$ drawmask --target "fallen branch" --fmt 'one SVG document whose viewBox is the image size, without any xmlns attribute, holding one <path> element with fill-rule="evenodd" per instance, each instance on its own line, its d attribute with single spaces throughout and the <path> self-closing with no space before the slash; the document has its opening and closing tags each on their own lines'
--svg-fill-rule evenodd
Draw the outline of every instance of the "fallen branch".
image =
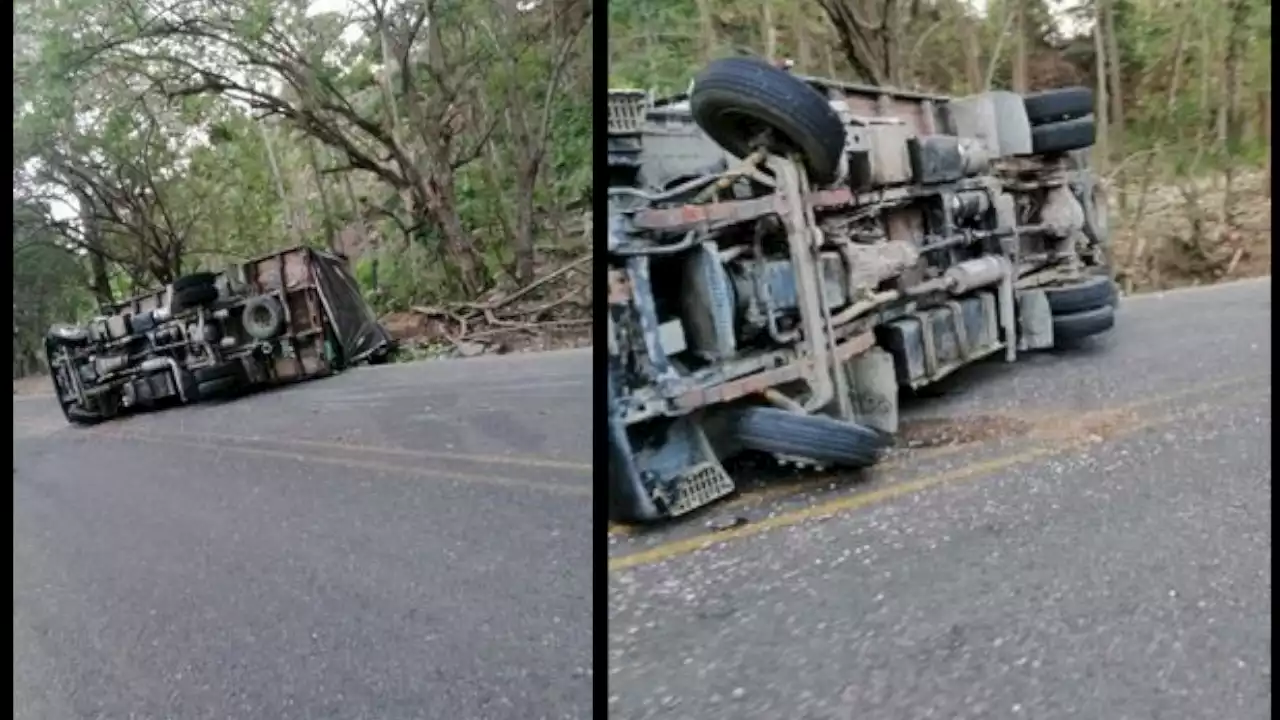
<svg viewBox="0 0 1280 720">
<path fill-rule="evenodd" d="M 554 329 L 586 326 L 591 324 L 590 304 L 574 301 L 590 290 L 588 284 L 578 284 L 551 299 L 526 307 L 512 304 L 517 300 L 585 265 L 593 259 L 593 253 L 589 252 L 584 255 L 506 296 L 485 302 L 463 302 L 426 306 L 413 306 L 409 308 L 415 314 L 444 320 L 445 324 L 434 330 L 454 346 L 506 333 L 537 333 Z M 586 317 L 540 320 L 546 313 L 568 304 L 588 312 Z"/>
<path fill-rule="evenodd" d="M 589 252 L 583 256 L 514 292 L 497 300 L 484 303 L 460 303 L 456 307 L 463 307 L 482 312 L 495 310 L 508 304 L 556 278 L 561 276 L 591 260 L 593 256 L 593 252 Z"/>
<path fill-rule="evenodd" d="M 1224 272 L 1224 276 L 1230 276 L 1235 270 L 1245 253 L 1245 248 L 1242 246 L 1236 249 Z"/>
<path fill-rule="evenodd" d="M 521 314 L 530 317 L 536 317 L 567 302 L 575 296 L 581 293 L 585 286 L 581 286 L 573 289 L 556 299 L 530 309 L 522 311 Z"/>
<path fill-rule="evenodd" d="M 431 317 L 444 317 L 453 321 L 459 325 L 460 329 L 457 339 L 461 339 L 467 335 L 469 327 L 467 318 L 443 308 L 420 306 L 414 306 L 410 309 L 416 313 Z M 456 344 L 456 339 L 445 333 L 446 339 Z"/>
<path fill-rule="evenodd" d="M 1109 187 L 1122 187 L 1128 183 L 1118 180 L 1128 164 L 1137 159 L 1147 157 L 1153 158 L 1163 150 L 1163 144 L 1157 143 L 1155 147 L 1135 152 L 1122 159 L 1105 177 L 1105 184 Z M 1143 168 L 1149 172 L 1150 162 Z"/>
<path fill-rule="evenodd" d="M 591 318 L 576 319 L 538 323 L 514 324 L 510 326 L 497 327 L 474 333 L 467 337 L 467 341 L 474 341 L 480 338 L 492 336 L 513 331 L 535 333 L 555 329 L 587 326 L 595 321 Z"/>
</svg>

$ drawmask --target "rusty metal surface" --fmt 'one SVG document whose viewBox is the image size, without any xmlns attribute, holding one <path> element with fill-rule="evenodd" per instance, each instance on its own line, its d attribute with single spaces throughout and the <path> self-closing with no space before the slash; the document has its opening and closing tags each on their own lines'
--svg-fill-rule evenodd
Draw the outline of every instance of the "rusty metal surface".
<svg viewBox="0 0 1280 720">
<path fill-rule="evenodd" d="M 274 358 L 269 367 L 274 382 L 290 382 L 306 378 L 327 375 L 331 370 L 325 351 L 325 325 L 326 313 L 321 301 L 314 262 L 315 250 L 304 246 L 295 246 L 254 258 L 238 265 L 240 274 L 255 295 L 276 294 L 283 302 L 287 320 L 287 334 L 285 340 L 291 347 L 286 356 Z"/>
<path fill-rule="evenodd" d="M 305 247 L 294 247 L 248 261 L 242 264 L 246 281 L 260 294 L 276 290 L 293 290 L 315 284 L 315 275 L 312 266 L 313 250 Z"/>
<path fill-rule="evenodd" d="M 772 182 L 750 188 L 732 183 L 739 175 L 704 164 L 694 185 L 703 189 L 689 202 L 692 189 L 659 193 L 649 177 L 649 207 L 617 208 L 611 230 L 637 238 L 636 253 L 691 256 L 694 238 L 726 265 L 755 263 L 728 294 L 709 280 L 703 288 L 688 278 L 716 277 L 699 266 L 667 283 L 667 261 L 658 263 L 652 289 L 646 267 L 609 275 L 609 298 L 618 340 L 610 350 L 626 357 L 617 412 L 628 422 L 663 416 L 697 421 L 696 410 L 786 388 L 789 402 L 803 412 L 824 412 L 846 419 L 855 418 L 843 363 L 876 345 L 871 329 L 910 316 L 928 328 L 919 339 L 922 370 L 901 385 L 914 387 L 940 378 L 1001 348 L 1014 360 L 1016 327 L 1005 325 L 1008 348 L 998 342 L 995 296 L 967 297 L 978 285 L 949 285 L 940 278 L 947 269 L 978 257 L 1019 258 L 1020 252 L 1044 252 L 1040 238 L 1048 225 L 1062 235 L 1079 235 L 1080 208 L 1065 189 L 1048 191 L 1064 177 L 1057 161 L 1015 159 L 1001 164 L 999 155 L 1013 153 L 1030 126 L 1006 133 L 1022 108 L 1021 98 L 1006 92 L 955 99 L 802 77 L 824 93 L 846 129 L 845 165 L 832 188 L 813 190 L 796 158 L 773 155 L 764 158 Z M 713 345 L 696 340 L 709 335 L 702 306 L 688 297 L 736 301 L 738 316 L 717 315 L 717 334 L 726 326 L 732 342 Z M 822 251 L 837 249 L 847 270 L 839 279 L 848 289 L 833 300 L 822 293 Z M 693 337 L 687 355 L 658 341 L 659 321 L 675 315 Z M 758 308 L 785 297 L 786 323 L 760 324 Z M 913 139 L 926 134 L 956 136 L 964 139 L 938 148 L 927 144 L 913 163 Z M 933 176 L 916 172 L 930 151 L 945 154 L 950 171 Z M 663 116 L 681 132 L 695 128 L 684 104 Z M 764 271 L 773 263 L 786 266 L 787 280 L 774 282 Z M 1012 317 L 1007 283 L 1000 293 L 1001 317 Z M 935 334 L 933 312 L 950 314 L 947 327 Z M 1079 264 L 1057 248 L 1047 262 Z M 671 245 L 684 232 L 689 241 Z"/>
<path fill-rule="evenodd" d="M 630 301 L 632 294 L 632 289 L 631 284 L 626 272 L 620 269 L 610 269 L 607 276 L 608 282 L 608 304 L 624 304 Z"/>
<path fill-rule="evenodd" d="M 676 399 L 673 403 L 678 410 L 687 412 L 702 407 L 729 402 L 753 394 L 760 393 L 767 389 L 798 380 L 806 370 L 801 364 L 812 366 L 812 361 L 804 360 L 783 367 L 765 371 L 744 378 L 706 387 L 702 387 L 689 390 Z"/>
<path fill-rule="evenodd" d="M 845 188 L 811 191 L 806 196 L 806 201 L 810 207 L 816 210 L 821 209 L 832 209 L 852 205 L 859 201 L 859 196 Z"/>
<path fill-rule="evenodd" d="M 830 368 L 816 368 L 813 360 L 805 358 L 777 368 L 767 370 L 742 378 L 710 386 L 690 389 L 675 399 L 672 404 L 679 410 L 685 412 L 711 405 L 725 403 L 794 381 L 815 372 L 827 372 Z M 839 362 L 843 362 L 871 348 L 875 343 L 874 335 L 868 331 L 837 345 L 833 356 Z"/>
<path fill-rule="evenodd" d="M 903 103 L 932 101 L 942 103 L 948 102 L 949 98 L 943 95 L 913 91 L 849 82 L 828 78 L 804 75 L 796 75 L 802 80 L 822 88 L 836 90 L 848 95 L 876 98 L 882 95 Z"/>
<path fill-rule="evenodd" d="M 163 306 L 167 290 L 159 289 L 136 295 L 109 306 L 112 313 L 136 314 L 157 309 Z"/>
<path fill-rule="evenodd" d="M 354 295 L 340 308 L 329 308 L 324 297 L 325 282 L 320 262 L 338 262 L 337 258 L 305 246 L 294 246 L 258 256 L 228 268 L 216 274 L 249 295 L 272 295 L 281 301 L 285 314 L 286 332 L 282 339 L 288 349 L 284 357 L 274 359 L 266 368 L 270 381 L 284 382 L 330 374 L 332 370 L 327 343 L 331 327 L 349 330 L 343 336 L 368 334 L 371 330 L 362 326 L 373 324 L 372 330 L 381 330 L 355 289 L 335 286 L 354 281 L 345 276 L 328 278 L 329 292 L 346 291 L 345 295 Z M 165 304 L 168 289 L 158 289 L 132 297 L 112 307 L 116 313 L 136 313 L 161 307 Z M 336 312 L 351 315 L 362 309 L 367 317 L 331 317 Z M 359 306 L 352 309 L 352 302 Z"/>
<path fill-rule="evenodd" d="M 924 216 L 919 210 L 908 209 L 903 211 L 887 213 L 885 219 L 885 223 L 889 240 L 895 242 L 914 244 L 918 243 L 925 233 Z"/>
<path fill-rule="evenodd" d="M 747 200 L 724 201 L 699 205 L 684 205 L 672 208 L 642 210 L 633 215 L 631 223 L 636 230 L 666 231 L 689 230 L 710 226 L 720 226 L 741 223 L 782 212 L 782 200 L 774 194 L 765 197 Z"/>
<path fill-rule="evenodd" d="M 907 142 L 916 134 L 908 125 L 873 125 L 862 129 L 870 146 L 868 154 L 870 160 L 871 184 L 879 187 L 900 185 L 910 183 L 913 177 L 913 170 Z"/>
<path fill-rule="evenodd" d="M 711 227 L 719 227 L 747 222 L 768 216 L 782 214 L 786 207 L 785 199 L 777 192 L 763 197 L 744 200 L 730 200 L 694 205 L 683 205 L 678 207 L 640 210 L 632 214 L 630 224 L 636 231 L 664 231 L 675 232 Z M 847 188 L 821 189 L 804 193 L 805 207 L 817 211 L 827 211 L 853 206 L 904 202 L 914 195 L 911 188 L 880 189 L 856 193 Z M 958 187 L 968 188 L 968 184 L 960 183 Z"/>
<path fill-rule="evenodd" d="M 276 382 L 287 382 L 309 377 L 327 375 L 331 370 L 325 351 L 325 315 L 318 291 L 313 287 L 301 287 L 285 294 L 290 321 L 288 334 L 292 347 L 292 355 L 276 359 L 271 366 Z M 288 264 L 285 263 L 286 274 L 288 278 Z"/>
<path fill-rule="evenodd" d="M 909 130 L 911 136 L 932 133 L 938 124 L 935 101 L 946 100 L 940 96 L 927 96 L 854 85 L 823 82 L 837 87 L 839 99 L 843 100 L 851 114 L 883 118 L 889 117 L 901 120 Z"/>
</svg>

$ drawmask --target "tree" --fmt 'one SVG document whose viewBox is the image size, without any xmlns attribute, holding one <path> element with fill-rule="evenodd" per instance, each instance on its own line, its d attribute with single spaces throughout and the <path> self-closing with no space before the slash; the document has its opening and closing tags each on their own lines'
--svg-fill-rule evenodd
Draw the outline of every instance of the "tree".
<svg viewBox="0 0 1280 720">
<path fill-rule="evenodd" d="M 278 117 L 295 130 L 330 148 L 343 162 L 323 172 L 365 171 L 395 191 L 397 202 L 382 207 L 384 216 L 395 221 L 406 238 L 425 243 L 436 239 L 461 291 L 475 294 L 490 280 L 476 244 L 464 224 L 459 204 L 459 174 L 481 156 L 498 126 L 505 124 L 517 153 L 515 223 L 518 275 L 527 280 L 532 273 L 532 211 L 528 203 L 543 167 L 550 119 L 564 66 L 579 55 L 577 41 L 591 8 L 583 3 L 546 4 L 515 18 L 510 5 L 495 1 L 478 5 L 437 2 L 414 3 L 373 0 L 357 7 L 355 16 L 309 15 L 303 6 L 214 2 L 185 5 L 154 15 L 146 5 L 132 5 L 128 22 L 90 50 L 89 59 L 148 79 L 166 98 L 219 97 L 251 108 L 260 119 Z M 505 104 L 541 110 L 532 122 L 509 107 L 505 117 L 480 101 L 486 94 L 486 78 L 515 64 L 521 71 L 550 28 L 565 34 L 554 46 L 548 79 L 536 86 L 545 89 L 533 102 L 516 78 L 507 86 Z M 361 41 L 344 40 L 345 29 L 359 27 Z M 545 17 L 540 25 L 527 18 Z"/>
<path fill-rule="evenodd" d="M 905 42 L 904 31 L 919 10 L 919 3 L 905 0 L 818 0 L 834 28 L 847 61 L 856 74 L 866 81 L 876 85 L 901 87 L 902 83 L 902 56 L 901 45 Z"/>
<path fill-rule="evenodd" d="M 331 247 L 352 228 L 364 228 L 360 253 L 395 253 L 394 275 L 429 268 L 431 278 L 399 277 L 401 306 L 426 295 L 476 296 L 508 272 L 518 283 L 532 281 L 539 236 L 557 228 L 590 188 L 589 4 L 578 0 L 544 0 L 535 3 L 369 0 L 341 13 L 312 11 L 306 2 L 250 3 L 210 0 L 163 7 L 137 0 L 120 0 L 104 5 L 81 0 L 44 4 L 21 0 L 15 17 L 15 81 L 29 101 L 15 101 L 15 180 L 30 197 L 50 198 L 74 210 L 45 222 L 102 263 L 110 285 L 162 282 L 215 256 L 260 251 L 274 242 L 307 242 Z M 341 175 L 336 195 L 325 179 Z"/>
</svg>

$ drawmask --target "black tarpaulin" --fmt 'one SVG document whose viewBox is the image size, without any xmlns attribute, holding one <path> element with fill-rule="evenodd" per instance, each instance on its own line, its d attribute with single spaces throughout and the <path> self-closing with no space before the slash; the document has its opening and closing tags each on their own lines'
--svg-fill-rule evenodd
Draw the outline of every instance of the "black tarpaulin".
<svg viewBox="0 0 1280 720">
<path fill-rule="evenodd" d="M 392 340 L 362 296 L 357 283 L 342 259 L 329 253 L 313 250 L 314 268 L 317 286 L 346 361 L 349 364 L 359 362 L 378 352 L 390 349 Z"/>
</svg>

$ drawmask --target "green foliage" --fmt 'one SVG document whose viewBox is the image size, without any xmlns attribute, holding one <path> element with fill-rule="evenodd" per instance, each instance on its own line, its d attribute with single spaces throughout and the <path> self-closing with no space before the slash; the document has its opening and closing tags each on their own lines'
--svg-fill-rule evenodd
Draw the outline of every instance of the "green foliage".
<svg viewBox="0 0 1280 720">
<path fill-rule="evenodd" d="M 1259 163 L 1265 154 L 1258 110 L 1261 97 L 1270 94 L 1271 4 L 1249 0 L 1245 47 L 1241 47 L 1240 103 L 1245 127 L 1243 144 L 1230 154 L 1218 134 L 1226 99 L 1224 69 L 1231 5 L 1217 0 L 1189 0 L 1175 4 L 1161 0 L 1112 0 L 1125 112 L 1123 133 L 1114 144 L 1126 156 L 1156 150 L 1161 170 L 1173 173 L 1220 168 L 1231 162 Z M 708 16 L 701 16 L 696 0 L 614 0 L 609 3 L 610 86 L 647 89 L 663 93 L 682 92 L 708 58 L 732 52 L 763 52 L 762 3 L 727 0 L 703 3 Z M 1009 87 L 1015 42 L 1006 32 L 1013 0 L 993 0 L 978 4 L 952 0 L 899 4 L 913 12 L 896 43 L 908 85 L 956 96 L 974 91 L 966 77 L 967 47 L 976 44 L 978 73 L 992 73 L 994 88 Z M 1041 0 L 1017 0 L 1027 13 L 1027 59 L 1032 90 L 1077 83 L 1096 87 L 1093 29 L 1096 2 L 1052 3 Z M 805 73 L 855 79 L 842 47 L 818 0 L 801 0 L 796 3 L 772 3 L 773 31 L 779 54 L 792 57 Z M 863 19 L 878 18 L 883 3 L 845 0 Z M 708 23 L 714 38 L 714 46 L 702 42 Z M 1179 86 L 1173 89 L 1175 65 Z"/>
<path fill-rule="evenodd" d="M 39 368 L 42 362 L 44 334 L 54 322 L 72 320 L 84 315 L 92 308 L 91 298 L 83 289 L 82 272 L 78 260 L 72 252 L 60 246 L 41 228 L 23 223 L 14 228 L 13 271 L 15 288 L 14 301 L 14 326 L 18 333 L 15 338 L 13 363 L 15 377 Z M 15 221 L 31 208 L 14 206 Z"/>
<path fill-rule="evenodd" d="M 517 198 L 533 197 L 533 215 L 525 220 L 538 244 L 556 243 L 555 231 L 591 191 L 590 31 L 566 36 L 548 8 L 513 14 L 508 2 L 437 3 L 418 37 L 409 38 L 419 3 L 349 3 L 342 11 L 307 14 L 307 4 L 189 2 L 171 7 L 161 18 L 142 0 L 104 5 L 86 0 L 15 4 L 14 200 L 28 202 L 45 233 L 35 244 L 55 248 L 76 281 L 56 286 L 79 308 L 88 300 L 94 257 L 104 258 L 103 281 L 117 297 L 166 280 L 169 276 L 298 242 L 331 247 L 340 236 L 379 311 L 457 297 L 459 252 L 479 259 L 474 293 L 507 278 L 517 252 Z M 388 99 L 376 8 L 385 9 L 388 50 L 395 58 L 410 41 L 406 67 L 392 66 Z M 15 270 L 15 305 L 34 277 Z M 427 48 L 444 48 L 446 73 L 427 70 L 436 59 Z M 544 98 L 550 98 L 548 136 L 541 137 Z M 566 62 L 559 67 L 563 37 L 573 37 Z"/>
<path fill-rule="evenodd" d="M 685 89 L 705 56 L 719 49 L 702 47 L 697 6 L 694 0 L 615 0 L 609 3 L 610 52 L 609 77 L 611 87 L 650 89 L 662 94 L 676 93 Z M 724 10 L 730 9 L 728 4 L 713 3 Z"/>
<path fill-rule="evenodd" d="M 1123 144 L 1125 154 L 1154 152 L 1158 169 L 1177 176 L 1220 170 L 1229 165 L 1260 164 L 1267 151 L 1260 125 L 1259 100 L 1270 95 L 1270 4 L 1251 2 L 1243 34 L 1250 42 L 1240 47 L 1238 102 L 1242 114 L 1243 140 L 1228 152 L 1223 134 L 1228 103 L 1225 63 L 1231 20 L 1229 3 L 1195 0 L 1176 6 L 1151 0 L 1124 0 L 1115 4 L 1115 26 L 1124 81 L 1125 129 Z"/>
</svg>

